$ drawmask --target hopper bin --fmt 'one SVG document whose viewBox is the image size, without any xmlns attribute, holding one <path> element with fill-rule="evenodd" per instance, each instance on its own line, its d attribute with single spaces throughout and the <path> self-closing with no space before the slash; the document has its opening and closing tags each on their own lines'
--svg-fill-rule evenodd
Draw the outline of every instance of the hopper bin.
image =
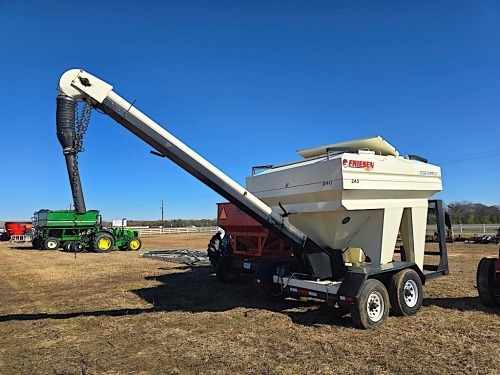
<svg viewBox="0 0 500 375">
<path fill-rule="evenodd" d="M 348 262 L 359 262 L 364 260 L 374 265 L 381 265 L 392 261 L 399 230 L 402 238 L 408 261 L 414 262 L 422 269 L 423 265 L 428 198 L 442 190 L 441 172 L 439 167 L 429 164 L 422 158 L 414 156 L 401 157 L 396 149 L 380 137 L 377 136 L 298 151 L 304 159 L 296 162 L 270 167 L 247 178 L 247 189 L 277 212 L 285 212 L 289 222 L 305 233 L 320 246 L 344 250 L 344 259 Z"/>
</svg>

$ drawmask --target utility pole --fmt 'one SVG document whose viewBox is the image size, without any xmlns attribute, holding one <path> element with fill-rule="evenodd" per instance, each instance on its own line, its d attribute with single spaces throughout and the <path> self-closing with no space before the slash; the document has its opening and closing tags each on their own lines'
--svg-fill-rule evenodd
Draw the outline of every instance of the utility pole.
<svg viewBox="0 0 500 375">
<path fill-rule="evenodd" d="M 163 199 L 161 202 L 161 225 L 163 228 L 164 224 L 164 208 Z"/>
</svg>

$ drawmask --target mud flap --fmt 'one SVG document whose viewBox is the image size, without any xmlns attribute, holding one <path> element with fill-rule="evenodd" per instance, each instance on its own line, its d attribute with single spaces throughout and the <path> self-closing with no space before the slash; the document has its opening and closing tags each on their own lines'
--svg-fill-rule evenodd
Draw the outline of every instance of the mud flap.
<svg viewBox="0 0 500 375">
<path fill-rule="evenodd" d="M 345 277 L 337 293 L 340 300 L 349 300 L 354 301 L 359 295 L 360 290 L 362 286 L 368 277 L 368 274 L 364 273 L 348 272 Z M 347 299 L 344 297 L 348 297 Z"/>
</svg>

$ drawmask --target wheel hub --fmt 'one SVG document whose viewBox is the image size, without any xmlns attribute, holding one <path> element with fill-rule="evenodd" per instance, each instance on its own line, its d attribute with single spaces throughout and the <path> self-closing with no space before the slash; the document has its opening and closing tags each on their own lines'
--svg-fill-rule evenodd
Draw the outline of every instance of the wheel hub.
<svg viewBox="0 0 500 375">
<path fill-rule="evenodd" d="M 98 247 L 103 250 L 105 250 L 109 248 L 111 244 L 111 241 L 107 238 L 100 238 L 98 242 Z"/>
<path fill-rule="evenodd" d="M 403 291 L 404 300 L 407 306 L 411 307 L 415 306 L 418 300 L 418 291 L 417 286 L 414 280 L 409 280 L 405 283 L 404 288 L 404 293 Z"/>
<path fill-rule="evenodd" d="M 369 318 L 374 322 L 378 322 L 383 316 L 384 308 L 384 304 L 382 296 L 377 292 L 373 292 L 369 297 L 367 303 L 367 310 Z"/>
</svg>

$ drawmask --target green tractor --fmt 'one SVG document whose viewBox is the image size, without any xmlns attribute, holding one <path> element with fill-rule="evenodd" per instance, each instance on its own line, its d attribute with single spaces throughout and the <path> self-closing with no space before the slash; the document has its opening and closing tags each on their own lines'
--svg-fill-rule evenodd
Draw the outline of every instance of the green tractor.
<svg viewBox="0 0 500 375">
<path fill-rule="evenodd" d="M 138 232 L 124 226 L 107 228 L 103 227 L 101 216 L 98 210 L 90 210 L 81 214 L 71 210 L 48 210 L 44 209 L 34 213 L 33 222 L 33 227 L 35 231 L 35 236 L 32 242 L 33 248 L 48 250 L 55 250 L 62 246 L 64 251 L 79 252 L 83 251 L 104 252 L 110 252 L 116 245 L 120 250 L 129 251 L 136 251 L 140 249 L 142 245 L 141 241 L 138 236 Z"/>
</svg>

